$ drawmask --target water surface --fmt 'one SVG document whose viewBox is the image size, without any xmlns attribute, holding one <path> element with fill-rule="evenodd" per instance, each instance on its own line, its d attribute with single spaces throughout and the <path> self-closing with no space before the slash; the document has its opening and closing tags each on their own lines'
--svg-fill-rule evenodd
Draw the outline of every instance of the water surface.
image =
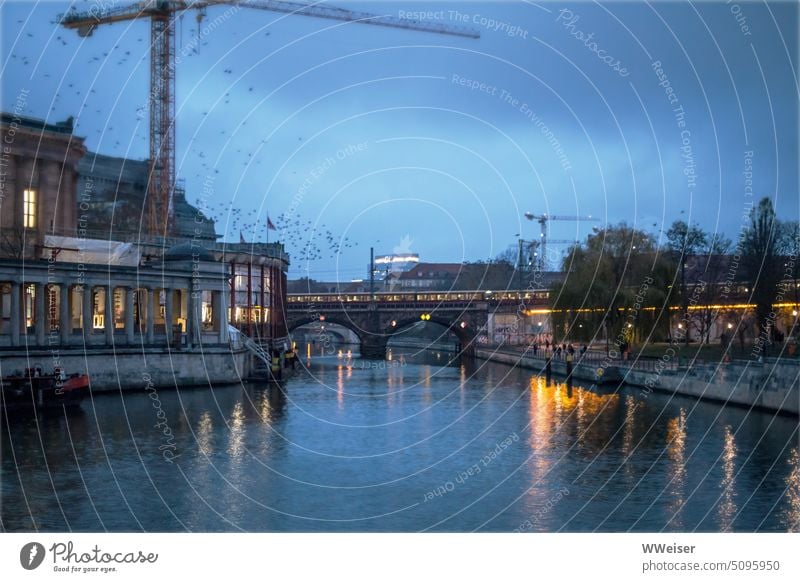
<svg viewBox="0 0 800 582">
<path fill-rule="evenodd" d="M 160 414 L 148 392 L 100 394 L 73 413 L 15 419 L 2 426 L 2 526 L 7 531 L 622 531 L 797 531 L 800 521 L 800 480 L 797 418 L 627 389 L 617 392 L 597 392 L 501 364 L 470 361 L 449 364 L 447 353 L 402 354 L 396 351 L 388 362 L 316 358 L 279 388 L 254 384 L 158 391 Z"/>
</svg>

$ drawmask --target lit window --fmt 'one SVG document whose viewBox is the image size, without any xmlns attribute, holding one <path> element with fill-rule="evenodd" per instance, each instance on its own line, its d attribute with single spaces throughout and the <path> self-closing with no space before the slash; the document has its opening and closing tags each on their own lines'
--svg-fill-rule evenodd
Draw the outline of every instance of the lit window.
<svg viewBox="0 0 800 582">
<path fill-rule="evenodd" d="M 24 214 L 24 228 L 36 228 L 36 191 L 31 189 L 25 189 L 24 192 L 23 204 Z"/>
</svg>

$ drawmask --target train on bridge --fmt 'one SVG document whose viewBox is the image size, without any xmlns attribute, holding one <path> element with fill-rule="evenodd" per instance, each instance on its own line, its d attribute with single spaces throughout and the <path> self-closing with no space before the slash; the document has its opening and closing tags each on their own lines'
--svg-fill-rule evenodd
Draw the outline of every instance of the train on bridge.
<svg viewBox="0 0 800 582">
<path fill-rule="evenodd" d="M 308 306 L 310 304 L 322 305 L 333 304 L 352 304 L 378 302 L 398 306 L 402 304 L 441 303 L 473 303 L 477 302 L 493 304 L 509 303 L 544 304 L 549 300 L 550 290 L 520 291 L 507 290 L 503 291 L 479 291 L 378 292 L 372 293 L 367 292 L 351 293 L 314 293 L 288 294 L 287 299 L 289 309 Z"/>
</svg>

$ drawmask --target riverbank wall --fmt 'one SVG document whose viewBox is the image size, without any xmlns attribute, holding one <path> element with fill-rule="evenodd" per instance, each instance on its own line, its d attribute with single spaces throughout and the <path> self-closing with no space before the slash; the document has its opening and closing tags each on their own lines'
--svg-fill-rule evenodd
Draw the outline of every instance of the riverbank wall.
<svg viewBox="0 0 800 582">
<path fill-rule="evenodd" d="M 596 361 L 576 362 L 573 368 L 572 376 L 575 380 L 593 384 L 622 385 L 637 387 L 648 393 L 654 391 L 691 397 L 724 404 L 755 408 L 793 415 L 800 415 L 800 364 L 792 360 L 769 359 L 764 362 L 734 361 L 723 363 L 695 363 L 661 370 L 636 368 L 635 364 L 617 361 L 601 362 Z M 479 347 L 475 352 L 478 358 L 512 365 L 545 373 L 546 358 L 530 354 Z M 566 376 L 566 362 L 554 359 L 551 363 L 552 374 Z"/>
<path fill-rule="evenodd" d="M 46 372 L 51 372 L 54 367 L 61 367 L 69 374 L 76 373 L 87 374 L 90 378 L 92 393 L 121 390 L 139 390 L 148 385 L 159 388 L 177 388 L 237 383 L 250 374 L 251 360 L 249 352 L 245 350 L 233 350 L 228 346 L 206 347 L 194 350 L 175 350 L 168 352 L 163 348 L 68 350 L 31 350 L 27 352 L 5 353 L 0 358 L 0 378 L 21 371 L 29 367 L 40 366 Z"/>
</svg>

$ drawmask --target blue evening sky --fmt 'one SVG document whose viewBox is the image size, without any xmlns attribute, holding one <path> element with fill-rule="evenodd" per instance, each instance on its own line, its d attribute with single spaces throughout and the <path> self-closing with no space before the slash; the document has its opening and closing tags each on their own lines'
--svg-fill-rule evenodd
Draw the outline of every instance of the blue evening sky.
<svg viewBox="0 0 800 582">
<path fill-rule="evenodd" d="M 380 253 L 411 250 L 427 261 L 459 262 L 493 257 L 522 237 L 537 238 L 539 225 L 525 220 L 523 212 L 594 216 L 607 223 L 626 222 L 656 234 L 679 217 L 735 238 L 747 203 L 763 196 L 772 197 L 781 217 L 798 219 L 798 5 L 793 2 L 413 2 L 337 2 L 341 7 L 393 15 L 421 11 L 446 24 L 468 26 L 482 33 L 479 40 L 354 24 L 226 6 L 210 8 L 199 30 L 193 9 L 179 19 L 177 82 L 177 156 L 179 177 L 185 179 L 190 201 L 199 202 L 219 220 L 218 231 L 234 242 L 258 220 L 257 240 L 265 240 L 264 217 L 284 215 L 290 225 L 269 239 L 283 238 L 293 256 L 292 274 L 324 279 L 364 277 L 371 244 Z M 10 110 L 21 90 L 29 90 L 23 113 L 57 122 L 73 114 L 90 150 L 139 159 L 147 158 L 148 22 L 141 20 L 102 26 L 86 39 L 55 24 L 56 15 L 69 9 L 69 2 L 3 2 L 2 7 L 2 110 Z M 593 223 L 551 222 L 551 238 L 570 239 L 586 236 Z M 753 198 L 745 190 L 746 152 L 752 152 Z M 308 236 L 320 250 L 308 261 L 299 255 Z M 103 4 L 122 6 L 129 2 L 74 2 L 79 11 Z"/>
</svg>

